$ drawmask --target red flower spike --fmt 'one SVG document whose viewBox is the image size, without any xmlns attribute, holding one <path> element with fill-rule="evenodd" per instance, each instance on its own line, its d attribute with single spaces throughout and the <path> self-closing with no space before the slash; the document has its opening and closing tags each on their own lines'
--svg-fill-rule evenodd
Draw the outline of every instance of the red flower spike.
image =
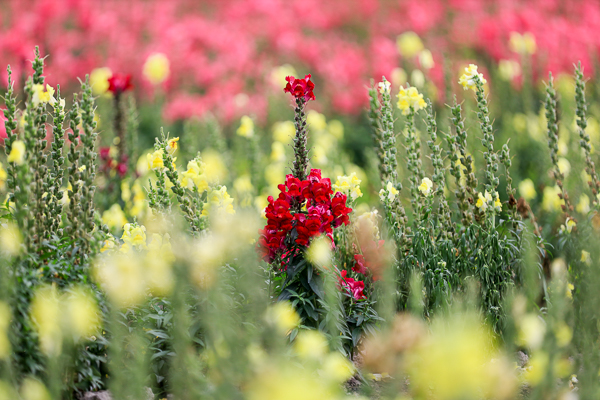
<svg viewBox="0 0 600 400">
<path fill-rule="evenodd" d="M 341 272 L 341 277 L 338 282 L 340 287 L 347 290 L 351 293 L 356 300 L 365 299 L 366 297 L 363 292 L 365 286 L 363 281 L 358 281 L 347 277 L 347 271 L 343 270 Z"/>
<path fill-rule="evenodd" d="M 360 254 L 356 254 L 355 256 L 354 254 L 355 264 L 352 268 L 353 271 L 361 274 L 366 275 L 366 274 L 368 270 L 367 269 L 366 262 L 364 256 Z"/>
<path fill-rule="evenodd" d="M 303 98 L 306 102 L 311 100 L 315 100 L 315 96 L 313 92 L 314 84 L 311 80 L 311 75 L 307 74 L 304 79 L 298 79 L 292 76 L 288 76 L 284 79 L 288 82 L 284 89 L 284 93 L 290 93 L 297 99 Z"/>
<path fill-rule="evenodd" d="M 124 92 L 133 88 L 131 81 L 131 75 L 113 74 L 108 80 L 109 86 L 108 91 L 109 91 L 116 95 L 119 95 Z"/>
</svg>

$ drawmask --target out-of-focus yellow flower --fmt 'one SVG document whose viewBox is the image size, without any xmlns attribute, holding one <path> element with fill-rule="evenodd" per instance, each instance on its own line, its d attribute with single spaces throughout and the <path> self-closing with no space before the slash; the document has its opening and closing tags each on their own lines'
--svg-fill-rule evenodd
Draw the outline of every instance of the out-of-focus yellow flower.
<svg viewBox="0 0 600 400">
<path fill-rule="evenodd" d="M 557 196 L 562 192 L 558 186 L 551 187 L 547 185 L 544 189 L 543 194 L 542 208 L 546 211 L 550 212 L 557 211 L 561 210 L 561 206 L 564 205 L 564 200 Z"/>
<path fill-rule="evenodd" d="M 461 76 L 459 80 L 459 84 L 464 87 L 462 88 L 465 90 L 471 89 L 476 91 L 476 80 L 478 79 L 482 84 L 486 84 L 487 80 L 482 76 L 484 74 L 478 73 L 478 69 L 477 65 L 473 64 L 469 64 L 469 66 L 465 68 L 465 73 Z"/>
<path fill-rule="evenodd" d="M 573 299 L 573 295 L 572 293 L 574 289 L 574 285 L 572 283 L 568 283 L 567 286 L 566 293 L 566 297 L 570 299 Z"/>
<path fill-rule="evenodd" d="M 517 77 L 521 75 L 521 68 L 520 64 L 516 61 L 512 60 L 499 60 L 499 74 L 502 79 L 506 81 L 511 81 Z"/>
<path fill-rule="evenodd" d="M 115 237 L 110 236 L 109 238 L 105 240 L 101 249 L 100 250 L 101 253 L 111 250 L 115 249 L 117 246 L 117 244 L 114 238 Z"/>
<path fill-rule="evenodd" d="M 309 110 L 307 114 L 307 123 L 312 131 L 319 132 L 325 130 L 327 127 L 327 123 L 326 118 L 324 115 L 313 110 Z"/>
<path fill-rule="evenodd" d="M 117 306 L 122 307 L 138 304 L 144 299 L 146 286 L 145 277 L 147 272 L 139 256 L 136 252 L 131 252 L 127 254 L 119 252 L 114 252 L 97 258 L 93 271 L 95 280 L 100 283 L 102 287 L 106 292 L 110 300 Z"/>
<path fill-rule="evenodd" d="M 123 233 L 121 238 L 123 242 L 129 246 L 134 246 L 138 248 L 146 248 L 146 230 L 145 226 L 134 223 L 126 223 L 123 227 Z"/>
<path fill-rule="evenodd" d="M 338 140 L 342 140 L 344 136 L 344 125 L 338 120 L 332 120 L 328 122 L 328 130 L 330 134 Z"/>
<path fill-rule="evenodd" d="M 380 198 L 382 202 L 386 202 L 387 201 L 392 202 L 395 200 L 397 193 L 398 195 L 398 190 L 393 186 L 392 182 L 388 182 L 385 188 L 382 188 L 379 193 Z"/>
<path fill-rule="evenodd" d="M 172 265 L 175 259 L 170 241 L 170 234 L 161 235 L 157 233 L 153 233 L 151 242 L 148 247 L 148 252 L 145 257 L 146 279 L 149 289 L 153 294 L 162 296 L 170 293 L 174 285 L 174 277 L 172 269 Z"/>
<path fill-rule="evenodd" d="M 100 326 L 100 313 L 96 302 L 91 294 L 82 287 L 78 287 L 67 295 L 65 299 L 61 302 L 61 308 L 63 315 L 67 317 L 67 322 L 71 333 L 77 338 L 87 338 L 94 334 Z"/>
<path fill-rule="evenodd" d="M 521 34 L 517 32 L 510 32 L 509 45 L 510 50 L 516 53 L 523 54 L 535 54 L 537 46 L 535 38 L 532 33 L 528 32 Z"/>
<path fill-rule="evenodd" d="M 21 165 L 24 163 L 25 159 L 26 150 L 24 142 L 20 140 L 17 140 L 12 143 L 12 147 L 6 161 L 14 163 L 17 165 Z"/>
<path fill-rule="evenodd" d="M 549 357 L 547 353 L 540 351 L 533 354 L 530 358 L 529 362 L 529 366 L 524 374 L 524 378 L 529 384 L 533 386 L 537 386 L 542 380 L 546 374 L 549 363 Z"/>
<path fill-rule="evenodd" d="M 496 193 L 496 197 L 494 201 L 494 208 L 496 212 L 501 212 L 502 210 L 502 204 L 499 198 L 499 196 L 497 192 Z"/>
<path fill-rule="evenodd" d="M 558 346 L 563 347 L 569 344 L 572 339 L 573 333 L 570 327 L 564 322 L 560 321 L 555 329 L 555 334 L 557 341 Z"/>
<path fill-rule="evenodd" d="M 273 163 L 268 165 L 265 169 L 265 178 L 268 183 L 277 190 L 277 185 L 285 180 L 286 172 L 285 174 L 286 165 L 282 163 Z"/>
<path fill-rule="evenodd" d="M 535 199 L 536 195 L 536 193 L 533 181 L 531 179 L 527 178 L 519 183 L 519 192 L 522 197 L 527 201 L 529 201 Z"/>
<path fill-rule="evenodd" d="M 22 384 L 20 391 L 21 397 L 24 400 L 51 400 L 51 397 L 48 391 L 42 382 L 32 378 L 26 378 Z"/>
<path fill-rule="evenodd" d="M 48 103 L 52 105 L 56 102 L 54 95 L 55 91 L 53 87 L 46 83 L 46 91 L 42 84 L 34 84 L 32 88 L 33 90 L 32 102 L 37 106 L 43 103 Z"/>
<path fill-rule="evenodd" d="M 167 150 L 168 154 L 172 156 L 176 151 L 178 148 L 179 137 L 174 137 L 176 138 L 169 139 L 167 145 Z"/>
<path fill-rule="evenodd" d="M 240 125 L 237 130 L 236 133 L 240 136 L 248 138 L 250 138 L 254 136 L 254 123 L 252 119 L 248 116 L 245 115 L 241 117 Z"/>
<path fill-rule="evenodd" d="M 485 212 L 490 204 L 493 200 L 491 194 L 487 192 L 487 189 L 483 195 L 480 191 L 478 194 L 478 199 L 476 203 L 476 207 L 480 209 L 483 212 Z"/>
<path fill-rule="evenodd" d="M 224 180 L 227 174 L 227 169 L 220 154 L 212 149 L 208 149 L 203 152 L 202 156 L 202 160 L 204 164 L 204 169 L 207 181 L 210 184 L 216 184 Z"/>
<path fill-rule="evenodd" d="M 419 53 L 419 62 L 422 68 L 428 70 L 434 67 L 435 64 L 433 58 L 432 53 L 427 49 L 425 49 Z"/>
<path fill-rule="evenodd" d="M 61 318 L 61 309 L 57 292 L 55 288 L 51 286 L 44 286 L 37 290 L 34 296 L 31 306 L 31 316 L 34 322 L 35 327 L 39 335 L 40 347 L 43 353 L 49 356 L 55 356 L 59 355 L 62 349 L 62 333 L 59 322 Z"/>
<path fill-rule="evenodd" d="M 271 155 L 270 157 L 272 161 L 277 162 L 285 162 L 286 158 L 285 149 L 284 145 L 280 142 L 276 141 L 274 141 L 271 146 L 272 148 Z"/>
<path fill-rule="evenodd" d="M 579 201 L 576 207 L 576 211 L 582 214 L 587 214 L 590 210 L 590 201 L 589 197 L 585 194 L 582 194 L 579 199 Z"/>
<path fill-rule="evenodd" d="M 425 48 L 419 36 L 415 32 L 409 31 L 398 36 L 396 42 L 399 53 L 404 57 L 411 58 L 419 53 Z"/>
<path fill-rule="evenodd" d="M 233 200 L 227 192 L 226 186 L 222 186 L 218 189 L 212 190 L 208 196 L 208 200 L 202 212 L 202 215 L 209 215 L 210 212 L 217 211 L 219 212 L 222 211 L 229 214 L 235 214 L 235 211 L 233 207 Z"/>
<path fill-rule="evenodd" d="M 401 110 L 403 115 L 407 115 L 412 111 L 416 112 L 426 107 L 426 103 L 423 98 L 423 95 L 419 93 L 415 87 L 409 87 L 405 89 L 402 85 L 400 88 L 397 98 L 398 97 L 397 107 Z"/>
<path fill-rule="evenodd" d="M 146 157 L 147 161 L 148 168 L 153 170 L 157 170 L 165 168 L 164 162 L 163 159 L 164 153 L 162 148 L 157 150 L 152 153 L 148 153 Z"/>
<path fill-rule="evenodd" d="M 2 190 L 6 187 L 5 186 L 7 178 L 7 173 L 2 164 L 1 162 L 0 165 L 0 190 Z"/>
<path fill-rule="evenodd" d="M 152 85 L 157 85 L 165 81 L 169 77 L 170 71 L 170 64 L 169 60 L 165 54 L 161 53 L 155 53 L 150 55 L 144 64 L 143 69 L 143 75 L 149 80 Z"/>
<path fill-rule="evenodd" d="M 591 265 L 591 260 L 590 253 L 584 250 L 582 250 L 581 257 L 581 262 L 583 262 L 589 265 L 590 263 Z"/>
<path fill-rule="evenodd" d="M 560 172 L 567 177 L 571 171 L 571 167 L 570 163 L 567 159 L 563 157 L 559 157 L 557 163 Z"/>
<path fill-rule="evenodd" d="M 186 171 L 182 173 L 181 184 L 182 186 L 192 190 L 195 184 L 197 188 L 199 193 L 203 193 L 204 191 L 208 189 L 208 183 L 205 172 L 205 164 L 201 161 L 196 159 L 188 162 Z"/>
<path fill-rule="evenodd" d="M 517 341 L 519 345 L 526 346 L 533 350 L 539 349 L 542 344 L 546 330 L 546 326 L 544 322 L 537 314 L 529 313 L 524 316 L 517 322 L 518 328 L 518 334 Z"/>
<path fill-rule="evenodd" d="M 273 135 L 273 139 L 283 144 L 290 144 L 294 137 L 296 132 L 294 123 L 291 121 L 284 121 L 282 122 L 278 122 L 274 123 L 272 129 Z"/>
<path fill-rule="evenodd" d="M 329 267 L 331 264 L 331 253 L 332 251 L 331 246 L 332 244 L 330 239 L 322 235 L 312 241 L 310 245 L 306 251 L 306 256 L 307 260 L 313 264 L 318 267 Z"/>
<path fill-rule="evenodd" d="M 94 96 L 100 96 L 106 94 L 111 94 L 108 92 L 109 84 L 108 79 L 112 76 L 112 72 L 110 68 L 106 67 L 101 67 L 93 70 L 90 74 L 89 82 L 93 92 Z"/>
<path fill-rule="evenodd" d="M 299 76 L 294 68 L 294 67 L 289 64 L 285 64 L 274 68 L 271 72 L 271 81 L 274 85 L 278 87 L 282 87 L 286 85 L 286 80 L 284 79 L 288 76 Z"/>
<path fill-rule="evenodd" d="M 410 79 L 412 84 L 416 87 L 421 89 L 424 87 L 426 79 L 425 80 L 425 76 L 423 73 L 420 69 L 415 69 L 411 72 L 411 76 Z"/>
<path fill-rule="evenodd" d="M 355 372 L 355 367 L 348 359 L 338 352 L 333 352 L 326 356 L 321 369 L 322 372 L 325 377 L 335 382 L 342 383 L 351 378 Z"/>
<path fill-rule="evenodd" d="M 11 347 L 10 342 L 8 338 L 8 329 L 10 325 L 11 317 L 11 311 L 9 306 L 4 302 L 0 302 L 0 360 L 8 359 L 10 355 L 10 351 Z"/>
<path fill-rule="evenodd" d="M 406 84 L 408 80 L 408 76 L 405 70 L 401 68 L 397 67 L 399 68 L 394 68 L 391 73 L 391 80 L 393 84 L 393 85 L 398 87 Z"/>
<path fill-rule="evenodd" d="M 294 342 L 294 350 L 301 358 L 318 360 L 325 356 L 328 352 L 328 345 L 326 337 L 318 330 L 302 330 L 297 336 Z"/>
<path fill-rule="evenodd" d="M 363 195 L 360 189 L 361 180 L 356 176 L 356 172 L 352 172 L 349 176 L 338 176 L 337 180 L 333 186 L 334 189 L 349 195 L 354 200 Z"/>
<path fill-rule="evenodd" d="M 102 222 L 108 226 L 112 230 L 116 228 L 120 228 L 124 226 L 127 222 L 127 218 L 126 218 L 125 214 L 118 203 L 115 203 L 107 210 L 103 212 L 102 217 Z"/>
<path fill-rule="evenodd" d="M 260 195 L 260 196 L 256 196 L 254 200 L 254 204 L 258 212 L 260 212 L 262 217 L 266 219 L 265 210 L 268 205 L 267 195 Z"/>
<path fill-rule="evenodd" d="M 249 193 L 253 191 L 254 189 L 253 185 L 252 184 L 250 175 L 246 174 L 239 177 L 234 181 L 234 187 L 235 191 L 239 194 Z"/>
<path fill-rule="evenodd" d="M 511 398 L 516 388 L 516 378 L 509 364 L 502 355 L 496 353 L 490 344 L 492 340 L 489 330 L 473 315 L 458 314 L 449 319 L 434 321 L 431 334 L 415 347 L 408 350 L 405 359 L 407 371 L 411 378 L 411 391 L 419 398 L 434 398 L 440 400 L 494 398 L 503 399 Z"/>
<path fill-rule="evenodd" d="M 431 193 L 433 187 L 433 183 L 429 178 L 425 177 L 426 178 L 423 178 L 421 183 L 418 188 L 421 193 L 425 196 L 429 196 Z"/>
<path fill-rule="evenodd" d="M 0 225 L 0 251 L 10 256 L 14 256 L 20 253 L 21 249 L 21 245 L 23 242 L 23 238 L 20 231 L 18 227 L 15 223 L 11 222 L 7 222 L 6 224 Z"/>
<path fill-rule="evenodd" d="M 299 325 L 301 321 L 299 316 L 291 304 L 285 300 L 281 302 L 278 302 L 267 309 L 266 318 L 269 323 L 273 325 L 282 333 L 288 334 L 287 333 Z"/>
</svg>

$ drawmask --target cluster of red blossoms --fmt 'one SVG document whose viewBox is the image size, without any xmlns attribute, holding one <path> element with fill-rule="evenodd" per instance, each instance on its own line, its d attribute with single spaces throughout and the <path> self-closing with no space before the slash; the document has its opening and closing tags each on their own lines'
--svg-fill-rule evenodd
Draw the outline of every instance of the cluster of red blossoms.
<svg viewBox="0 0 600 400">
<path fill-rule="evenodd" d="M 333 192 L 330 179 L 321 177 L 321 169 L 312 169 L 306 180 L 301 181 L 292 175 L 287 175 L 285 184 L 279 185 L 280 193 L 276 200 L 270 195 L 268 199 L 269 203 L 265 210 L 268 221 L 264 229 L 260 231 L 259 249 L 263 258 L 270 263 L 279 255 L 287 250 L 286 239 L 290 233 L 294 232 L 294 243 L 301 246 L 307 246 L 311 238 L 324 233 L 333 241 L 332 230 L 343 224 L 348 225 L 349 221 L 348 214 L 353 210 L 346 206 L 347 196 L 339 191 L 332 196 Z M 303 205 L 306 201 L 306 211 L 293 212 L 293 205 L 297 207 Z"/>
<path fill-rule="evenodd" d="M 341 273 L 341 277 L 339 280 L 338 285 L 342 288 L 346 289 L 350 293 L 351 293 L 356 300 L 365 299 L 366 297 L 363 292 L 365 285 L 363 281 L 357 280 L 347 277 L 347 271 L 342 269 Z"/>
<path fill-rule="evenodd" d="M 110 177 L 110 173 L 113 169 L 118 173 L 121 178 L 125 176 L 127 172 L 128 167 L 127 166 L 128 157 L 124 153 L 121 157 L 121 162 L 117 162 L 117 160 L 113 159 L 110 154 L 110 147 L 101 147 L 99 150 L 100 158 L 103 162 L 100 167 L 100 170 Z"/>
<path fill-rule="evenodd" d="M 311 74 L 307 74 L 304 79 L 298 79 L 292 76 L 287 76 L 286 78 L 287 84 L 284 89 L 284 93 L 290 93 L 297 99 L 303 98 L 306 102 L 310 100 L 315 100 L 315 96 L 313 92 L 314 84 L 311 80 Z"/>
</svg>

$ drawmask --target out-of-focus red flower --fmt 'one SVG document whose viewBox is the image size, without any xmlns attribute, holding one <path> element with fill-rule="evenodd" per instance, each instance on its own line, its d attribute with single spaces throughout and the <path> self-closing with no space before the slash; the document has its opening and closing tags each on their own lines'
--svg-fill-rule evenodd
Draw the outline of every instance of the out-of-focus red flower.
<svg viewBox="0 0 600 400">
<path fill-rule="evenodd" d="M 306 101 L 315 100 L 315 96 L 313 92 L 314 84 L 311 80 L 311 74 L 307 74 L 304 79 L 298 79 L 292 76 L 288 76 L 284 79 L 288 82 L 284 89 L 284 93 L 291 93 L 294 97 L 298 99 L 302 98 Z"/>
<path fill-rule="evenodd" d="M 353 271 L 364 275 L 368 272 L 367 268 L 366 261 L 363 255 L 359 254 L 356 254 L 355 256 L 354 254 L 355 264 L 352 268 Z"/>
<path fill-rule="evenodd" d="M 110 151 L 110 147 L 101 147 L 99 150 L 100 158 L 103 160 L 107 160 L 109 157 Z"/>
<path fill-rule="evenodd" d="M 108 90 L 114 94 L 118 95 L 124 92 L 133 88 L 131 81 L 131 75 L 117 74 L 113 74 L 108 80 L 109 86 Z"/>
</svg>

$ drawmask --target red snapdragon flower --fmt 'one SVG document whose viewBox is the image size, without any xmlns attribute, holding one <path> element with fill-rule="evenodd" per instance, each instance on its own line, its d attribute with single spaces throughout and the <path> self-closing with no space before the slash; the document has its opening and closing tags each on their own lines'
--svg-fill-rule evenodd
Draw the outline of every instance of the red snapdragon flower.
<svg viewBox="0 0 600 400">
<path fill-rule="evenodd" d="M 368 272 L 367 268 L 366 261 L 363 255 L 359 254 L 356 254 L 355 256 L 354 254 L 355 264 L 352 268 L 353 271 L 364 275 Z"/>
<path fill-rule="evenodd" d="M 341 278 L 339 279 L 339 283 L 340 287 L 347 289 L 353 296 L 356 300 L 365 299 L 366 297 L 363 292 L 365 286 L 363 281 L 358 281 L 351 278 L 347 277 L 347 271 L 343 270 L 341 272 Z"/>
<path fill-rule="evenodd" d="M 108 91 L 112 92 L 113 94 L 118 95 L 124 92 L 133 88 L 131 81 L 131 75 L 117 74 L 113 74 L 108 80 L 109 86 Z"/>
<path fill-rule="evenodd" d="M 292 76 L 288 76 L 284 79 L 288 82 L 284 89 L 284 93 L 290 93 L 297 99 L 303 98 L 306 101 L 315 100 L 315 96 L 313 92 L 314 84 L 311 80 L 311 74 L 307 74 L 304 79 L 298 79 Z"/>
</svg>

